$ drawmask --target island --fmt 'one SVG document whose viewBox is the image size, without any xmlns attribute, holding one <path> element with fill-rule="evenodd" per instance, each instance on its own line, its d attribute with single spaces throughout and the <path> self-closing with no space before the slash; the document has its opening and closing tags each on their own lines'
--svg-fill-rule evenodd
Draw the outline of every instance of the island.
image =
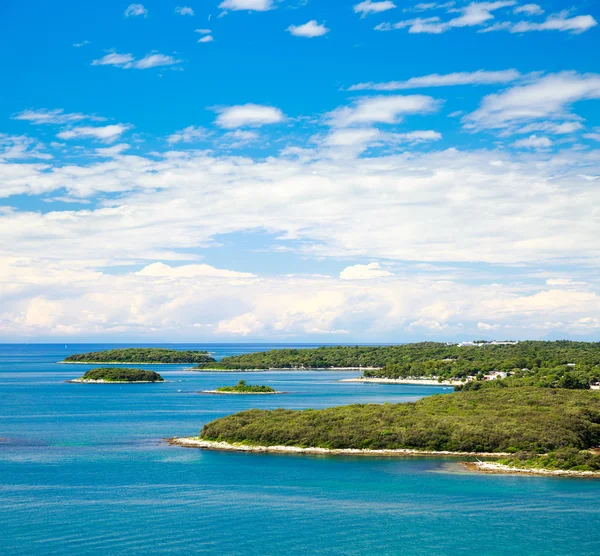
<svg viewBox="0 0 600 556">
<path fill-rule="evenodd" d="M 382 346 L 331 346 L 309 349 L 280 349 L 226 357 L 217 362 L 200 363 L 194 370 L 248 371 L 284 369 L 303 370 L 319 369 L 338 370 L 362 370 L 362 376 L 353 378 L 365 382 L 377 382 L 393 384 L 428 384 L 452 385 L 458 388 L 478 388 L 473 383 L 495 380 L 538 387 L 579 389 L 600 388 L 600 343 L 564 341 L 496 341 L 492 342 L 478 341 L 474 342 L 448 343 L 424 342 L 400 345 Z"/>
<path fill-rule="evenodd" d="M 126 348 L 122 349 L 115 349 L 71 355 L 65 358 L 61 363 L 84 364 L 168 364 L 205 364 L 216 363 L 215 359 L 210 356 L 207 351 L 187 351 L 159 348 Z"/>
<path fill-rule="evenodd" d="M 168 439 L 172 444 L 209 449 L 242 451 L 391 456 L 396 455 L 451 455 L 463 457 L 494 458 L 493 462 L 470 461 L 465 464 L 478 471 L 491 472 L 531 472 L 589 476 L 600 476 L 600 456 L 595 450 L 600 444 L 600 393 L 588 390 L 526 386 L 491 386 L 431 396 L 412 403 L 390 404 L 359 404 L 315 410 L 248 410 L 224 417 L 206 424 L 198 437 Z"/>
<path fill-rule="evenodd" d="M 88 371 L 81 377 L 67 382 L 82 383 L 146 383 L 163 382 L 164 380 L 161 375 L 153 371 L 137 369 L 138 368 L 119 368 L 112 367 L 108 368 L 99 368 Z"/>
<path fill-rule="evenodd" d="M 220 387 L 215 390 L 206 390 L 201 393 L 220 394 L 256 394 L 260 395 L 269 394 L 278 394 L 282 393 L 268 386 L 262 385 L 248 385 L 245 380 L 240 380 L 236 385 Z"/>
</svg>

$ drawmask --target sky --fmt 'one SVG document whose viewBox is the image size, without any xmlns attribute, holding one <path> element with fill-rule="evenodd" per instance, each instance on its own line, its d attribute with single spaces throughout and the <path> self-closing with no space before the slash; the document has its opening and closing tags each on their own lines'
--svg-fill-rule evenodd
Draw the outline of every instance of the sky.
<svg viewBox="0 0 600 556">
<path fill-rule="evenodd" d="M 165 342 L 250 341 L 335 343 L 491 339 L 600 339 L 600 8 L 597 2 L 414 2 L 395 0 L 148 0 L 143 3 L 3 0 L 0 9 L 0 342 Z"/>
</svg>

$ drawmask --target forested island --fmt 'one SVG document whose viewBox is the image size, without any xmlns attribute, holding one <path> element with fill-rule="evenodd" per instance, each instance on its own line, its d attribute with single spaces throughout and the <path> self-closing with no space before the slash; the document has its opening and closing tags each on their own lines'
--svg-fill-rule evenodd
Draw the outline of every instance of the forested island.
<svg viewBox="0 0 600 556">
<path fill-rule="evenodd" d="M 204 363 L 197 366 L 198 370 L 254 370 L 280 369 L 362 369 L 364 378 L 377 378 L 396 379 L 417 378 L 438 381 L 483 381 L 491 376 L 495 378 L 501 377 L 515 385 L 586 389 L 598 383 L 600 376 L 600 343 L 563 341 L 550 342 L 540 341 L 498 342 L 467 345 L 427 342 L 390 346 L 335 346 L 310 349 L 283 349 L 226 357 L 217 363 Z"/>
<path fill-rule="evenodd" d="M 600 392 L 523 386 L 490 388 L 430 396 L 413 403 L 391 404 L 360 404 L 316 410 L 249 410 L 218 419 L 207 424 L 196 439 L 172 439 L 177 444 L 219 449 L 235 449 L 265 451 L 331 451 L 335 453 L 370 451 L 413 451 L 419 453 L 438 453 L 494 455 L 504 458 L 498 463 L 505 468 L 519 466 L 539 469 L 547 464 L 563 471 L 582 472 L 600 472 L 600 456 L 591 451 L 600 444 Z"/>
<path fill-rule="evenodd" d="M 215 359 L 210 356 L 207 351 L 187 351 L 159 348 L 125 348 L 123 349 L 115 349 L 71 355 L 65 358 L 61 363 L 116 364 L 203 364 L 216 363 Z"/>
<path fill-rule="evenodd" d="M 161 375 L 153 371 L 131 368 L 112 367 L 108 368 L 99 368 L 88 371 L 81 377 L 69 382 L 94 383 L 144 383 L 163 382 L 164 380 Z"/>
<path fill-rule="evenodd" d="M 266 385 L 248 385 L 245 380 L 240 380 L 235 386 L 224 386 L 211 391 L 204 391 L 204 393 L 225 394 L 274 394 L 281 393 Z"/>
</svg>

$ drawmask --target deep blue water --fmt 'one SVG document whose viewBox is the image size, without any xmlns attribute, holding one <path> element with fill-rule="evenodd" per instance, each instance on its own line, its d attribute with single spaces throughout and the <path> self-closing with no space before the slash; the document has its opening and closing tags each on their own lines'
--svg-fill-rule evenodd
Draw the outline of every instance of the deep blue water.
<svg viewBox="0 0 600 556">
<path fill-rule="evenodd" d="M 221 555 L 274 554 L 375 554 L 584 555 L 600 554 L 600 483 L 594 480 L 480 475 L 465 472 L 451 459 L 405 459 L 221 453 L 167 446 L 161 438 L 197 434 L 203 424 L 217 417 L 251 407 L 315 408 L 359 402 L 400 402 L 447 390 L 436 387 L 340 383 L 338 379 L 352 374 L 341 372 L 192 373 L 179 366 L 151 366 L 170 382 L 162 384 L 118 385 L 65 384 L 92 366 L 54 364 L 67 354 L 113 346 L 87 345 L 0 345 L 0 494 L 0 554 L 217 554 Z M 197 391 L 235 382 L 243 376 L 249 382 L 270 384 L 288 395 L 258 397 L 198 395 Z M 269 345 L 187 345 L 180 348 L 207 349 L 218 356 L 267 349 Z"/>
</svg>

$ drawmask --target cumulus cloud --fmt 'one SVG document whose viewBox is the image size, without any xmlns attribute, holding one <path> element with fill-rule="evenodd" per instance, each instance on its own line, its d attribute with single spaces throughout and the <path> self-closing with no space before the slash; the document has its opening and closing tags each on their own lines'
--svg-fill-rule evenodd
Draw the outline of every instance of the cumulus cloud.
<svg viewBox="0 0 600 556">
<path fill-rule="evenodd" d="M 113 124 L 111 125 L 94 127 L 92 126 L 85 126 L 75 127 L 61 132 L 56 135 L 61 139 L 66 139 L 89 138 L 95 139 L 107 142 L 111 142 L 117 139 L 132 126 L 128 125 L 122 124 Z"/>
<path fill-rule="evenodd" d="M 590 15 L 585 15 L 570 17 L 568 16 L 569 12 L 565 11 L 557 14 L 552 14 L 543 22 L 539 23 L 528 21 L 521 21 L 509 27 L 510 33 L 521 33 L 535 31 L 555 31 L 570 32 L 574 34 L 582 33 L 596 26 L 598 22 Z"/>
<path fill-rule="evenodd" d="M 512 143 L 513 146 L 517 148 L 538 149 L 549 148 L 554 144 L 548 137 L 532 135 L 527 138 L 520 139 Z"/>
<path fill-rule="evenodd" d="M 312 38 L 322 36 L 329 32 L 329 28 L 326 28 L 324 24 L 320 24 L 315 20 L 311 20 L 305 24 L 299 25 L 290 25 L 286 30 L 291 34 L 295 36 L 308 38 Z"/>
<path fill-rule="evenodd" d="M 152 53 L 146 54 L 143 58 L 136 60 L 132 54 L 120 54 L 114 51 L 112 51 L 99 59 L 91 61 L 93 66 L 112 66 L 124 69 L 147 69 L 156 67 L 177 65 L 183 61 L 169 55 L 165 55 L 158 53 Z"/>
<path fill-rule="evenodd" d="M 341 107 L 327 114 L 326 119 L 331 126 L 344 127 L 354 125 L 363 125 L 377 123 L 384 123 L 391 124 L 400 122 L 403 116 L 409 114 L 425 114 L 437 111 L 441 103 L 429 96 L 419 95 L 376 96 L 357 100 L 350 106 Z"/>
<path fill-rule="evenodd" d="M 385 277 L 393 276 L 393 273 L 382 269 L 379 263 L 374 262 L 366 265 L 358 264 L 346 267 L 340 274 L 340 279 L 345 280 L 367 280 Z"/>
<path fill-rule="evenodd" d="M 494 128 L 504 128 L 531 120 L 574 119 L 569 109 L 573 103 L 584 100 L 600 98 L 600 74 L 579 74 L 575 72 L 562 72 L 543 76 L 529 83 L 512 87 L 502 92 L 484 97 L 479 108 L 474 112 L 463 117 L 463 121 L 468 129 Z"/>
<path fill-rule="evenodd" d="M 360 13 L 362 18 L 366 17 L 368 14 L 379 13 L 393 9 L 397 7 L 392 1 L 388 0 L 378 1 L 366 0 L 355 5 L 354 5 L 353 9 L 355 13 Z"/>
<path fill-rule="evenodd" d="M 184 16 L 184 15 L 193 16 L 195 15 L 194 10 L 190 7 L 183 7 L 177 6 L 175 9 L 175 13 Z"/>
<path fill-rule="evenodd" d="M 202 37 L 196 42 L 201 43 L 207 43 L 212 42 L 214 41 L 214 37 L 211 35 L 206 35 Z"/>
<path fill-rule="evenodd" d="M 502 84 L 511 82 L 520 78 L 521 74 L 515 69 L 498 71 L 490 71 L 480 70 L 473 72 L 458 72 L 447 74 L 432 74 L 420 77 L 414 77 L 404 81 L 394 81 L 379 83 L 370 82 L 355 84 L 348 88 L 349 91 L 374 90 L 379 91 L 390 91 L 411 89 L 418 88 L 441 87 L 463 85 L 475 85 Z"/>
<path fill-rule="evenodd" d="M 221 269 L 205 264 L 191 264 L 175 267 L 160 262 L 156 262 L 146 266 L 135 274 L 142 276 L 157 278 L 188 278 L 211 277 L 236 279 L 249 278 L 256 278 L 255 274 L 244 272 L 238 272 L 225 269 Z"/>
<path fill-rule="evenodd" d="M 230 129 L 249 126 L 250 127 L 258 127 L 269 124 L 273 124 L 282 122 L 286 119 L 283 113 L 280 109 L 275 107 L 249 103 L 244 105 L 239 105 L 227 107 L 220 107 L 216 108 L 218 115 L 215 121 L 216 125 L 223 128 Z"/>
<path fill-rule="evenodd" d="M 218 7 L 224 10 L 239 11 L 243 10 L 248 11 L 266 11 L 274 8 L 273 0 L 224 0 Z"/>
<path fill-rule="evenodd" d="M 127 8 L 124 13 L 126 17 L 132 17 L 141 16 L 146 17 L 148 14 L 148 10 L 141 4 L 130 4 Z"/>
</svg>

